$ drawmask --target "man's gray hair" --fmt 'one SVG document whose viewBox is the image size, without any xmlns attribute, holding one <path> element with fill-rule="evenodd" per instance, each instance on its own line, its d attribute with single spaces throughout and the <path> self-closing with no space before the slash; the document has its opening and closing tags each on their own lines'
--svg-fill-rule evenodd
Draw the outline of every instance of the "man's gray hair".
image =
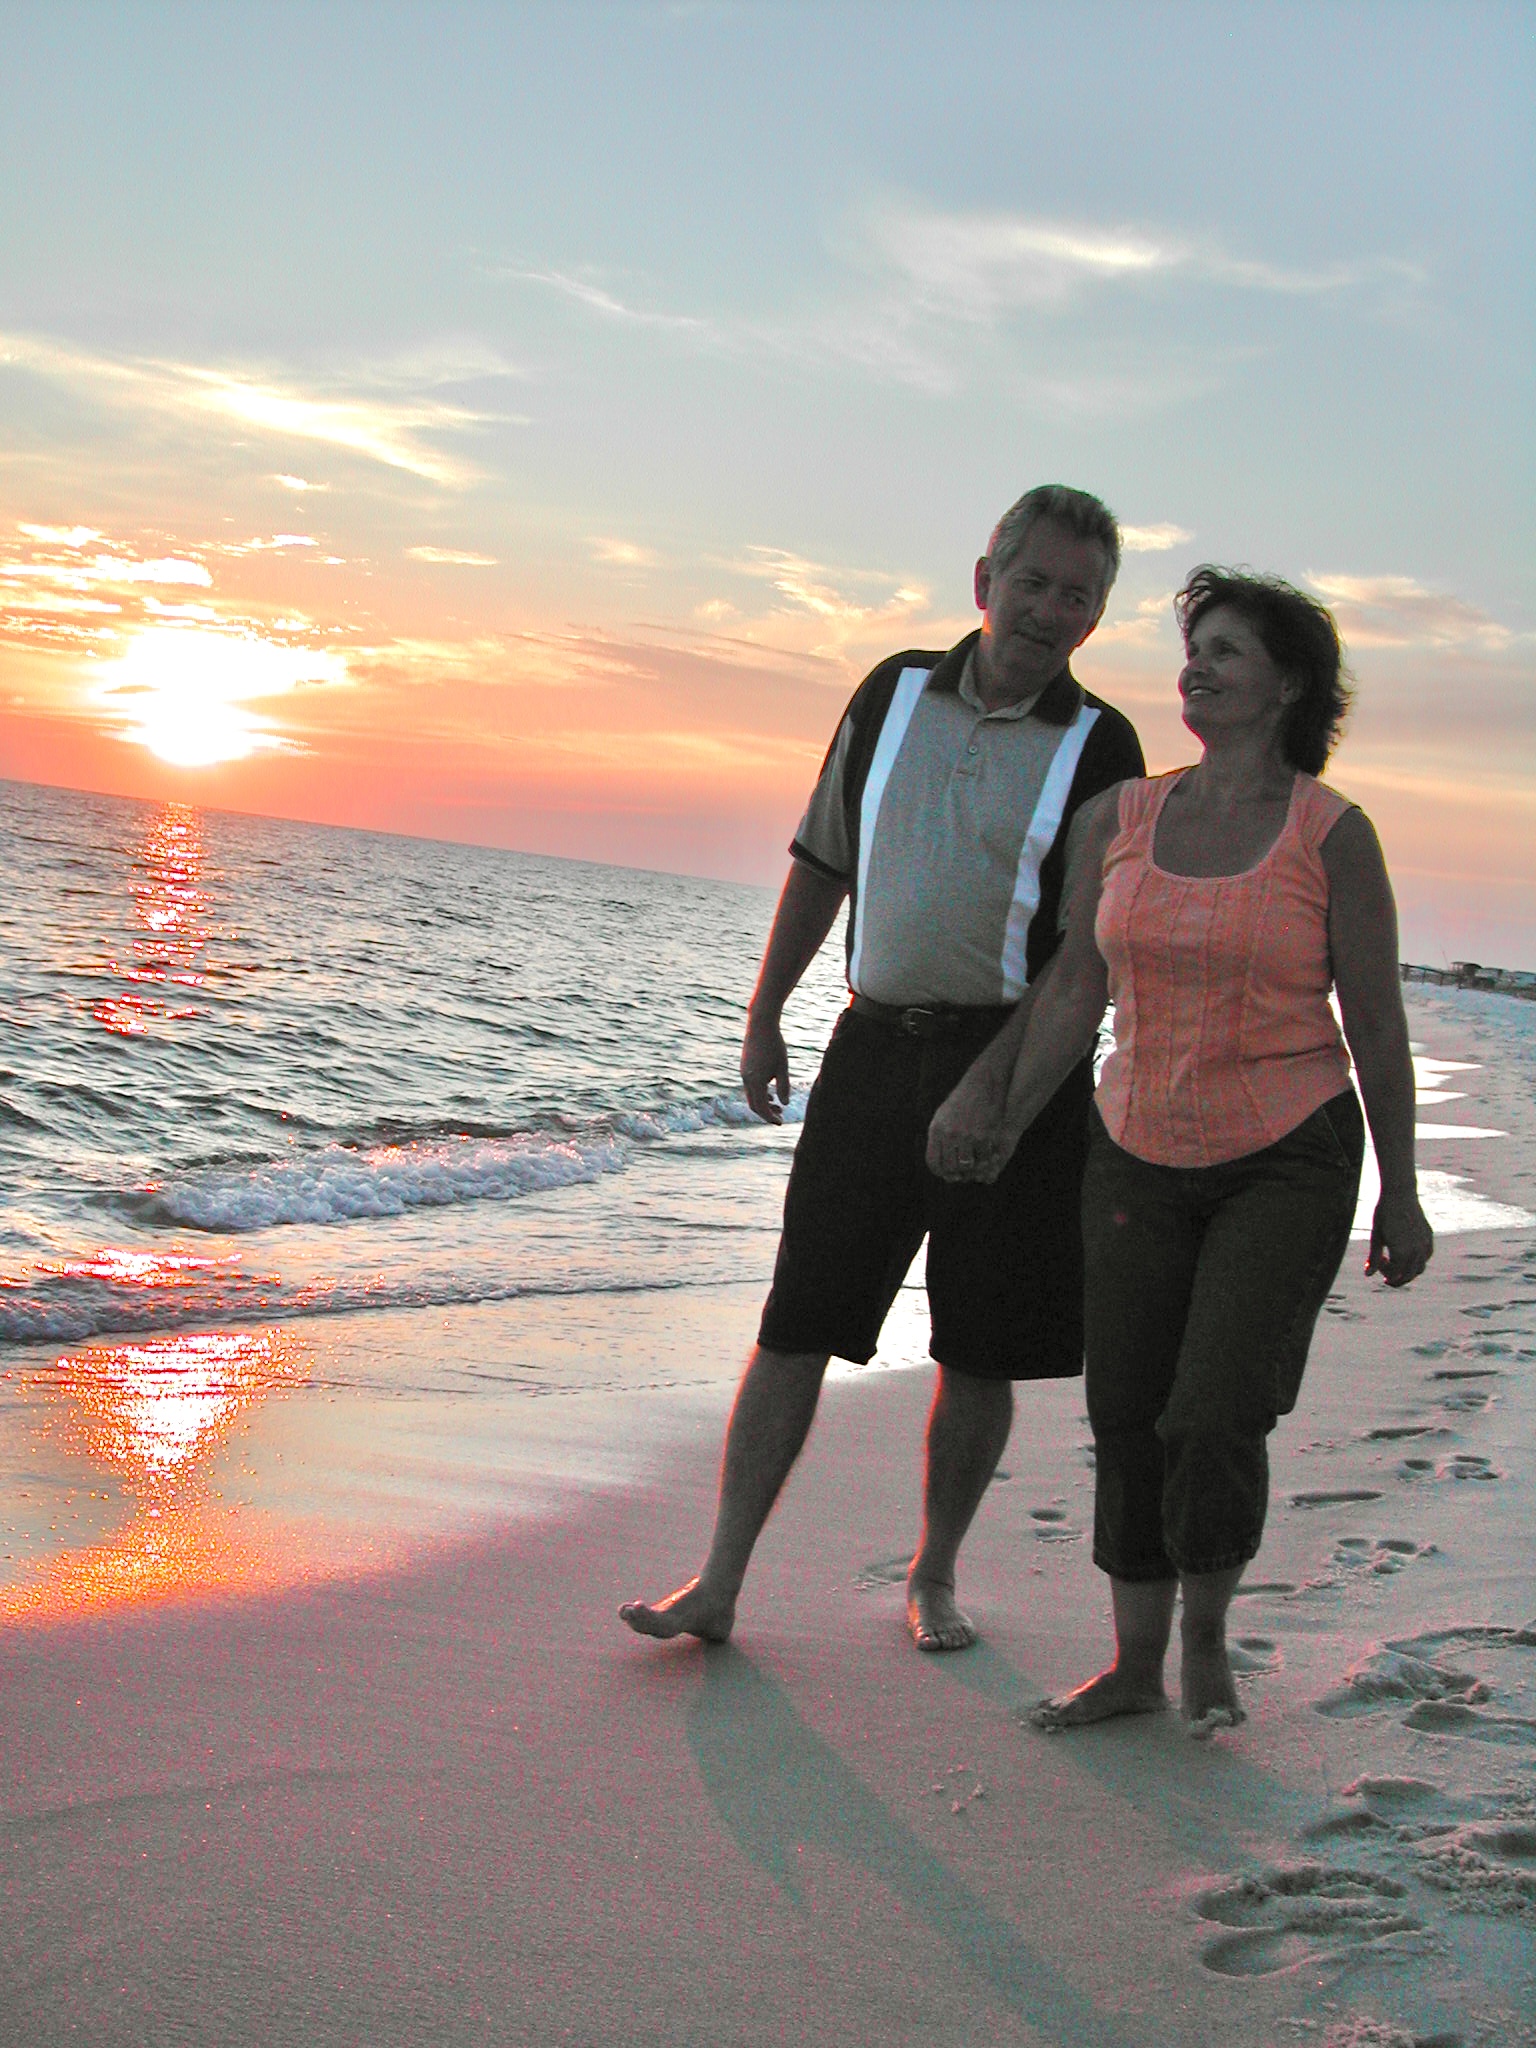
<svg viewBox="0 0 1536 2048">
<path fill-rule="evenodd" d="M 1102 592 L 1106 597 L 1117 576 L 1121 557 L 1121 535 L 1115 516 L 1101 500 L 1090 494 L 1062 484 L 1038 486 L 1020 497 L 999 520 L 988 543 L 987 557 L 995 574 L 1004 571 L 1022 550 L 1029 532 L 1038 522 L 1047 521 L 1061 526 L 1079 538 L 1098 542 L 1105 555 L 1107 572 Z"/>
</svg>

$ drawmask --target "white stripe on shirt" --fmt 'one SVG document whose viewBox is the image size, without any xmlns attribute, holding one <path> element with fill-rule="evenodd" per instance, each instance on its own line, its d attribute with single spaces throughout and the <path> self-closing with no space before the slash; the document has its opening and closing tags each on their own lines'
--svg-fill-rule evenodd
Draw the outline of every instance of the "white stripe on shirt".
<svg viewBox="0 0 1536 2048">
<path fill-rule="evenodd" d="M 1020 850 L 1013 894 L 1007 920 L 1002 957 L 1003 1001 L 1012 1003 L 1022 995 L 1027 983 L 1026 952 L 1029 928 L 1040 901 L 1040 867 L 1059 833 L 1069 793 L 1088 735 L 1100 713 L 1085 702 L 1064 734 L 1044 782 Z"/>
<path fill-rule="evenodd" d="M 863 933 L 863 911 L 869 866 L 879 808 L 891 772 L 915 710 L 932 671 L 924 668 L 905 668 L 900 674 L 875 749 L 861 797 L 857 890 L 854 908 L 854 932 L 848 966 L 849 989 L 858 992 Z"/>
</svg>

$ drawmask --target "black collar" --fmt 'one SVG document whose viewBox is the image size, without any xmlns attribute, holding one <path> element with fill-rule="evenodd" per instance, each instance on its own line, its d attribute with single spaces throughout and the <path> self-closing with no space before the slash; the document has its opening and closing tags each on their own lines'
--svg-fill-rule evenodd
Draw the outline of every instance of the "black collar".
<svg viewBox="0 0 1536 2048">
<path fill-rule="evenodd" d="M 1064 666 L 1043 690 L 1031 708 L 1030 715 L 1050 724 L 1064 727 L 1072 723 L 1083 701 L 1083 693 L 1068 667 Z M 945 654 L 931 672 L 926 689 L 957 693 L 967 660 L 980 639 L 980 628 L 966 636 Z"/>
</svg>

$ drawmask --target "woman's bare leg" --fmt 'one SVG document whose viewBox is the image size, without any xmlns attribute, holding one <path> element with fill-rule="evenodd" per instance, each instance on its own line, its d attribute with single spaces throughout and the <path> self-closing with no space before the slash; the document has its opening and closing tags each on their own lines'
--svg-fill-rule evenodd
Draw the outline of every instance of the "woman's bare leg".
<svg viewBox="0 0 1536 2048">
<path fill-rule="evenodd" d="M 1182 1609 L 1181 1628 L 1182 1650 L 1181 1677 L 1182 1707 L 1191 1735 L 1202 1740 L 1217 1728 L 1236 1726 L 1247 1717 L 1239 1702 L 1227 1652 L 1225 1629 L 1227 1612 L 1244 1567 L 1238 1566 L 1227 1570 L 1181 1577 Z"/>
<path fill-rule="evenodd" d="M 1118 1716 L 1163 1710 L 1168 1704 L 1163 1682 L 1163 1666 L 1170 1635 L 1178 1583 L 1176 1579 L 1130 1582 L 1111 1577 L 1116 1643 L 1115 1663 L 1070 1692 L 1044 1700 L 1029 1714 L 1033 1725 L 1050 1733 Z"/>
</svg>

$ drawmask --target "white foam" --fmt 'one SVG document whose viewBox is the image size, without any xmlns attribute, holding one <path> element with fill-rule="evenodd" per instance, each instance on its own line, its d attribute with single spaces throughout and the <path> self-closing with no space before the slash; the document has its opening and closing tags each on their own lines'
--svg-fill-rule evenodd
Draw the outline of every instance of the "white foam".
<svg viewBox="0 0 1536 2048">
<path fill-rule="evenodd" d="M 592 1179 L 623 1167 L 625 1149 L 618 1141 L 572 1142 L 532 1134 L 504 1139 L 448 1139 L 402 1146 L 357 1150 L 333 1144 L 316 1153 L 265 1163 L 242 1173 L 207 1175 L 158 1187 L 154 1206 L 165 1219 L 197 1228 L 239 1234 L 285 1224 L 323 1225 L 358 1218 L 393 1217 L 412 1209 L 480 1200 L 502 1200 Z"/>
<path fill-rule="evenodd" d="M 581 1135 L 522 1133 L 503 1138 L 450 1137 L 390 1147 L 354 1148 L 336 1144 L 235 1172 L 201 1174 L 151 1188 L 149 1207 L 156 1220 L 237 1235 L 279 1226 L 394 1217 L 413 1210 L 484 1201 L 505 1201 L 623 1171 L 635 1145 L 713 1129 L 757 1127 L 759 1121 L 740 1096 L 722 1096 L 705 1101 L 623 1113 Z M 783 1116 L 787 1125 L 803 1121 L 805 1094 L 794 1095 Z"/>
</svg>

